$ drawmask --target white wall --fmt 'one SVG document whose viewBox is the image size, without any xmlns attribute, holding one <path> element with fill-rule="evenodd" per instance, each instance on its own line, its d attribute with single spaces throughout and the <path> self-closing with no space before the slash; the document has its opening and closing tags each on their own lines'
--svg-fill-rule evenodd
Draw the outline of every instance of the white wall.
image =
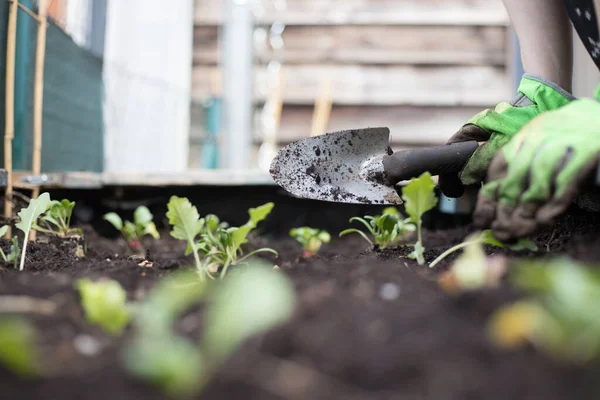
<svg viewBox="0 0 600 400">
<path fill-rule="evenodd" d="M 174 172 L 186 170 L 187 165 L 191 82 L 193 25 L 193 0 L 179 0 L 166 2 L 162 0 L 110 0 L 108 4 L 106 23 L 105 54 L 105 145 L 105 171 L 110 172 Z"/>
<path fill-rule="evenodd" d="M 77 44 L 82 47 L 86 47 L 87 45 L 88 33 L 91 28 L 91 22 L 89 18 L 89 9 L 91 6 L 91 0 L 77 0 L 79 1 L 70 0 L 65 3 L 66 7 L 66 30 Z"/>
</svg>

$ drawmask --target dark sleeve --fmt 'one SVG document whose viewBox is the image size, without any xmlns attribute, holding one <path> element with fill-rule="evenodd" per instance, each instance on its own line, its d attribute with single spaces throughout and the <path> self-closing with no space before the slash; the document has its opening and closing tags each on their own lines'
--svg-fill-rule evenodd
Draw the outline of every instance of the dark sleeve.
<svg viewBox="0 0 600 400">
<path fill-rule="evenodd" d="M 578 35 L 597 67 L 600 69 L 600 41 L 598 29 L 597 17 L 595 11 L 594 0 L 564 0 L 565 5 L 569 16 Z"/>
</svg>

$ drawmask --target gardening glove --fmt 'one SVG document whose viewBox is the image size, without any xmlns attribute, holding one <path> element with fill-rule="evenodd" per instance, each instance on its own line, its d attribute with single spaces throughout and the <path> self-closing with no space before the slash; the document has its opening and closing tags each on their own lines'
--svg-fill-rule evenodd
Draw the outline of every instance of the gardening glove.
<svg viewBox="0 0 600 400">
<path fill-rule="evenodd" d="M 459 174 L 439 174 L 439 186 L 442 193 L 448 197 L 460 197 L 464 191 L 464 186 L 479 184 L 483 181 L 491 161 L 501 147 L 505 145 L 524 125 L 540 114 L 548 111 L 557 109 L 575 100 L 574 96 L 554 83 L 536 75 L 526 74 L 521 78 L 517 96 L 510 102 L 502 102 L 493 109 L 484 110 L 474 116 L 453 135 L 448 139 L 447 144 L 473 140 L 484 142 L 472 155 Z"/>
<path fill-rule="evenodd" d="M 596 95 L 596 99 L 584 99 L 576 100 L 557 110 L 547 112 L 531 121 L 501 149 L 491 162 L 488 173 L 488 181 L 480 190 L 474 215 L 475 225 L 480 228 L 491 228 L 494 235 L 498 240 L 509 242 L 534 232 L 539 227 L 547 227 L 553 225 L 557 217 L 569 208 L 580 192 L 594 182 L 600 150 L 600 89 Z"/>
</svg>

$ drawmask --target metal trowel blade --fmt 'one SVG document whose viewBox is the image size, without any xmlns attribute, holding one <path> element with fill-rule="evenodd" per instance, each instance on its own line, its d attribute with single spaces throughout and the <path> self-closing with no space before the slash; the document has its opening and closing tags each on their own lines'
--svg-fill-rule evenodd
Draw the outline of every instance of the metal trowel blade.
<svg viewBox="0 0 600 400">
<path fill-rule="evenodd" d="M 382 204 L 397 205 L 403 203 L 394 186 L 384 183 L 382 158 L 389 153 L 389 129 L 384 127 L 339 131 L 307 138 L 294 142 L 281 149 L 271 163 L 270 172 L 275 182 L 284 189 L 297 197 L 324 201 L 360 204 Z"/>
</svg>

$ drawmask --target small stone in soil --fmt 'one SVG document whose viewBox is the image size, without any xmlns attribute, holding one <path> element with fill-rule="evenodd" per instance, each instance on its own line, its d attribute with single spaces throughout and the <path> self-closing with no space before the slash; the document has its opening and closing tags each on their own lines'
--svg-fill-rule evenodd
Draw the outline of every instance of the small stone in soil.
<svg viewBox="0 0 600 400">
<path fill-rule="evenodd" d="M 88 356 L 93 356 L 97 354 L 100 350 L 100 343 L 96 339 L 89 335 L 82 334 L 75 337 L 73 341 L 73 345 L 76 350 L 81 354 Z"/>
<path fill-rule="evenodd" d="M 394 283 L 388 283 L 390 282 L 383 284 L 380 288 L 379 294 L 382 299 L 388 301 L 392 301 L 396 299 L 399 295 L 400 293 L 400 289 L 398 285 Z"/>
</svg>

